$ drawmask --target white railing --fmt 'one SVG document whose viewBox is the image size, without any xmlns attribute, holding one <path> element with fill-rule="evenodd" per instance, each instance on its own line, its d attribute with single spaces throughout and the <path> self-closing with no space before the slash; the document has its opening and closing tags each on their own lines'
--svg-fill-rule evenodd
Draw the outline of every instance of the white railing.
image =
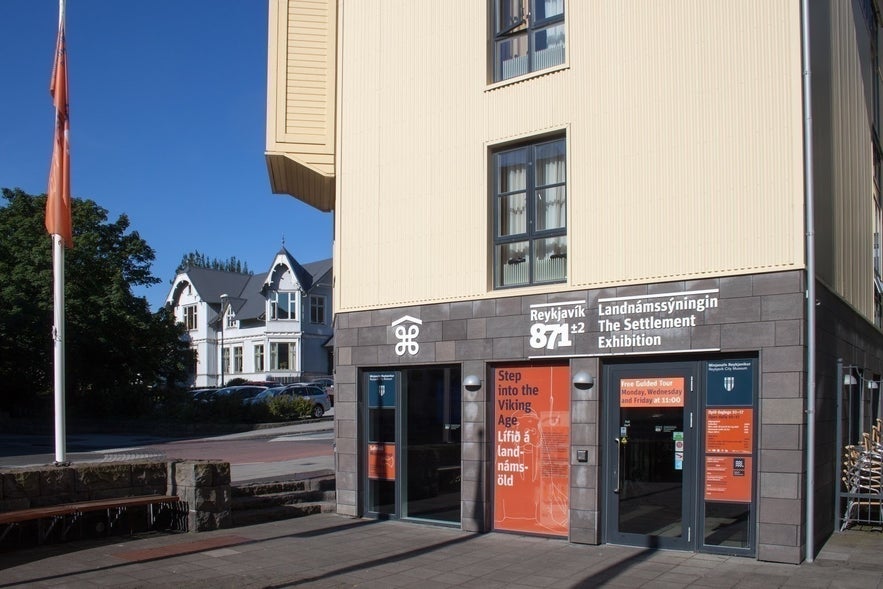
<svg viewBox="0 0 883 589">
<path fill-rule="evenodd" d="M 527 73 L 529 63 L 527 55 L 511 58 L 513 59 L 503 60 L 501 64 L 501 78 L 506 79 L 522 75 Z"/>
<path fill-rule="evenodd" d="M 564 63 L 564 46 L 560 45 L 537 51 L 534 54 L 534 69 L 535 71 L 555 66 Z"/>
<path fill-rule="evenodd" d="M 535 261 L 534 272 L 534 282 L 546 282 L 560 280 L 566 278 L 566 257 L 559 257 L 555 258 L 546 258 Z M 527 284 L 529 280 L 528 269 L 528 264 L 525 262 L 514 264 L 504 264 L 502 271 L 502 285 Z"/>
</svg>

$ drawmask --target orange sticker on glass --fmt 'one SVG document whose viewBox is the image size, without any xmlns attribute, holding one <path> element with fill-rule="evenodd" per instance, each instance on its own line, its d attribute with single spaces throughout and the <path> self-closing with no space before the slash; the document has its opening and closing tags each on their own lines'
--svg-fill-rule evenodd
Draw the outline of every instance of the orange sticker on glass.
<svg viewBox="0 0 883 589">
<path fill-rule="evenodd" d="M 727 502 L 750 503 L 752 498 L 752 458 L 747 456 L 705 456 L 705 500 Z"/>
<path fill-rule="evenodd" d="M 706 454 L 752 454 L 753 426 L 753 410 L 749 408 L 708 408 L 706 412 Z"/>
<path fill-rule="evenodd" d="M 684 377 L 652 377 L 650 378 L 628 378 L 620 379 L 620 407 L 684 407 Z"/>
<path fill-rule="evenodd" d="M 390 480 L 395 480 L 395 471 L 396 467 L 395 452 L 395 444 L 391 443 L 368 443 L 368 454 L 367 467 L 369 479 Z"/>
</svg>

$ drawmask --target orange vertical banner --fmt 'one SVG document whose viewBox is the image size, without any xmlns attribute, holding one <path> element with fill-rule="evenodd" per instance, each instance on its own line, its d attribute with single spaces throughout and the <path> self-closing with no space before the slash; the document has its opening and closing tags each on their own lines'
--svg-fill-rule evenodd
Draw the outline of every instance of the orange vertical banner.
<svg viewBox="0 0 883 589">
<path fill-rule="evenodd" d="M 50 91 L 56 110 L 56 122 L 52 157 L 50 169 L 45 218 L 45 225 L 48 233 L 59 235 L 68 249 L 72 246 L 72 234 L 70 178 L 69 127 L 68 78 L 64 20 L 60 18 L 54 65 L 50 85 Z"/>
</svg>

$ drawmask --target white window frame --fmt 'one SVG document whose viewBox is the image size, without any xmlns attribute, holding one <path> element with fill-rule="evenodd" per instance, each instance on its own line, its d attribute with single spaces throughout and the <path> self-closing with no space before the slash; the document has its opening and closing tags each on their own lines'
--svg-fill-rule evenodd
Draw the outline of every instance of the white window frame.
<svg viewBox="0 0 883 589">
<path fill-rule="evenodd" d="M 198 329 L 198 306 L 195 304 L 187 305 L 182 307 L 182 322 L 188 331 L 193 331 Z"/>
<path fill-rule="evenodd" d="M 268 318 L 271 320 L 279 320 L 283 321 L 292 320 L 297 320 L 297 295 L 296 291 L 273 291 L 269 297 L 269 307 Z M 282 309 L 289 316 L 283 316 Z"/>
<path fill-rule="evenodd" d="M 233 359 L 231 373 L 243 373 L 243 350 L 242 346 L 233 346 Z"/>
<path fill-rule="evenodd" d="M 265 370 L 264 365 L 265 365 L 264 346 L 263 344 L 255 344 L 254 349 L 254 372 L 262 372 Z"/>
<path fill-rule="evenodd" d="M 297 370 L 297 343 L 293 341 L 278 341 L 274 342 L 270 342 L 270 354 L 269 367 L 271 371 L 286 371 L 291 372 Z M 287 347 L 287 360 L 288 367 L 282 367 L 280 361 L 280 347 Z"/>
</svg>

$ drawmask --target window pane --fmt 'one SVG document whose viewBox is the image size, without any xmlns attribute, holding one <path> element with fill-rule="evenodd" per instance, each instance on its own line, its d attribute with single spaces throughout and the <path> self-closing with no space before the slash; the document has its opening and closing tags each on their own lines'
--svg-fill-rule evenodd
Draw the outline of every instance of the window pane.
<svg viewBox="0 0 883 589">
<path fill-rule="evenodd" d="M 255 363 L 255 371 L 264 371 L 264 349 L 263 345 L 256 345 L 254 349 Z"/>
<path fill-rule="evenodd" d="M 564 14 L 564 0 L 533 0 L 533 13 L 536 21 L 538 21 L 557 16 L 560 16 Z"/>
<path fill-rule="evenodd" d="M 522 0 L 495 0 L 496 8 L 496 32 L 500 33 L 511 29 L 517 25 L 523 20 L 522 9 Z"/>
<path fill-rule="evenodd" d="M 276 297 L 277 297 L 276 319 L 287 319 L 291 318 L 289 311 L 289 301 L 290 295 L 287 293 L 277 293 Z"/>
<path fill-rule="evenodd" d="M 562 183 L 566 182 L 566 173 L 565 142 L 562 140 L 541 144 L 536 147 L 535 160 L 536 158 L 536 185 L 539 187 Z"/>
<path fill-rule="evenodd" d="M 526 193 L 520 193 L 499 197 L 497 200 L 498 204 L 497 217 L 499 220 L 499 232 L 498 236 L 506 236 L 526 233 L 527 229 Z"/>
<path fill-rule="evenodd" d="M 275 368 L 279 370 L 289 370 L 289 349 L 288 351 L 289 344 L 285 343 L 279 343 L 274 345 L 277 349 L 277 353 L 276 357 L 277 365 Z"/>
<path fill-rule="evenodd" d="M 565 28 L 563 23 L 536 30 L 533 37 L 534 46 L 533 65 L 532 70 L 534 71 L 552 67 L 564 63 L 565 33 Z"/>
<path fill-rule="evenodd" d="M 551 238 L 534 241 L 534 282 L 563 281 L 566 277 L 567 247 L 567 240 L 566 236 Z"/>
<path fill-rule="evenodd" d="M 528 154 L 527 149 L 518 149 L 498 154 L 496 158 L 496 165 L 498 176 L 497 187 L 498 185 L 498 194 L 525 190 L 527 183 L 527 164 Z"/>
<path fill-rule="evenodd" d="M 527 32 L 498 41 L 495 48 L 496 56 L 495 62 L 496 66 L 495 77 L 496 80 L 503 80 L 528 73 L 529 69 L 528 52 L 528 41 Z"/>
<path fill-rule="evenodd" d="M 529 266 L 527 262 L 528 248 L 528 241 L 496 245 L 496 275 L 495 280 L 496 286 L 510 286 L 530 283 Z"/>
<path fill-rule="evenodd" d="M 566 190 L 564 186 L 537 190 L 536 195 L 536 207 L 535 216 L 536 230 L 541 231 L 566 227 Z"/>
</svg>

